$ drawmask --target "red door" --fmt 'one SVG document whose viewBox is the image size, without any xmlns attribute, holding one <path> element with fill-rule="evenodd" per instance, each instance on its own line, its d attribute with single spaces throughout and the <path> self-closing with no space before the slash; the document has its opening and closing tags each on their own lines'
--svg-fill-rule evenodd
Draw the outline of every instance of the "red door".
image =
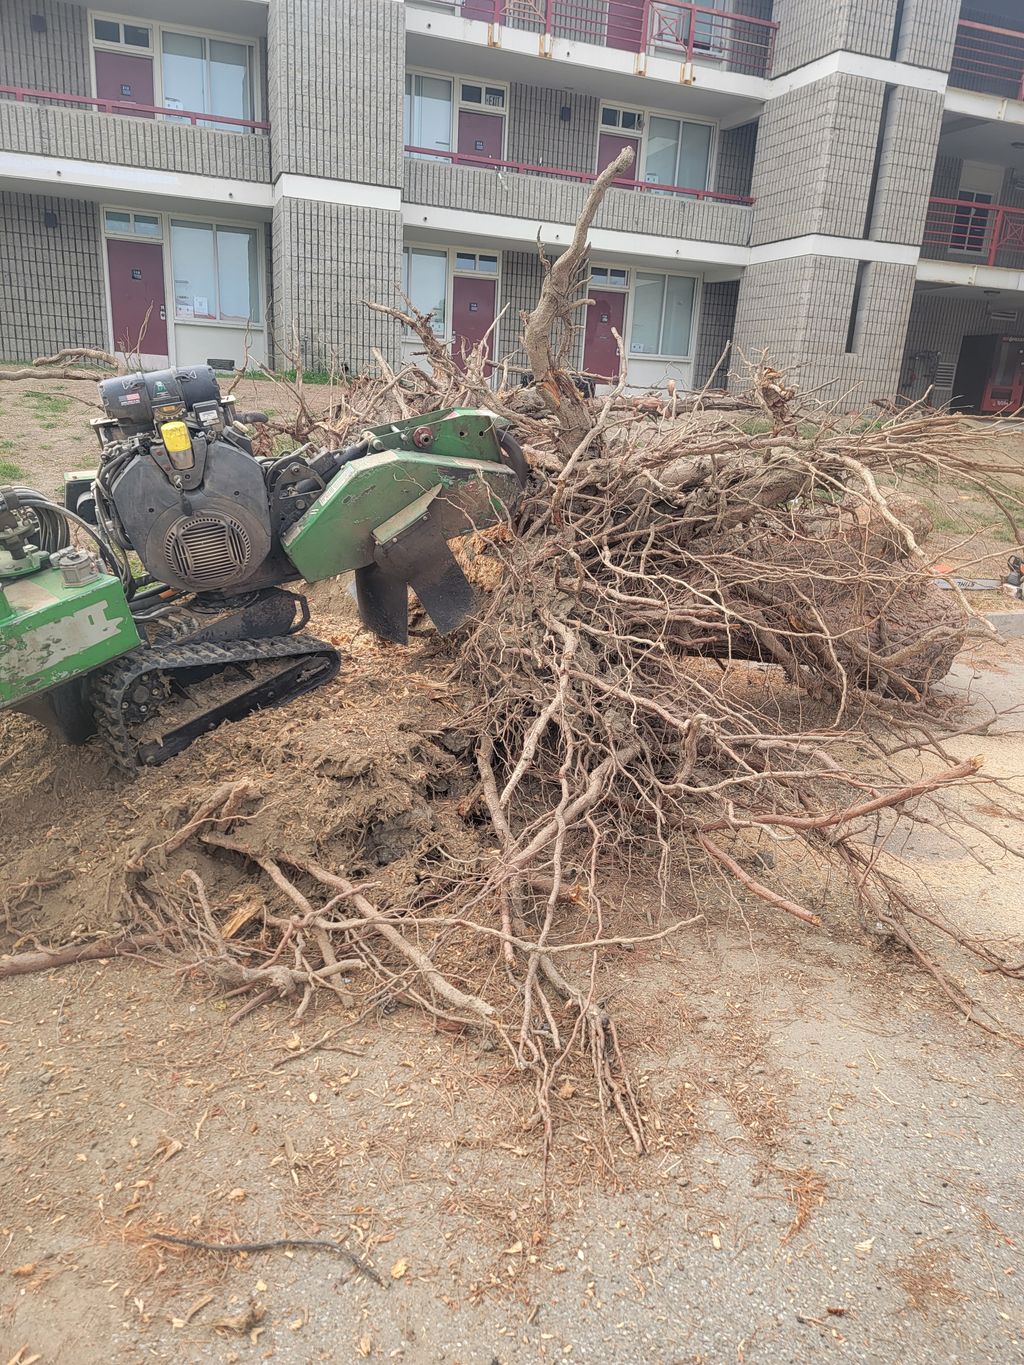
<svg viewBox="0 0 1024 1365">
<path fill-rule="evenodd" d="M 453 283 L 452 326 L 453 330 L 452 353 L 457 364 L 462 368 L 464 355 L 476 344 L 482 340 L 494 320 L 496 311 L 496 279 L 455 275 Z"/>
<path fill-rule="evenodd" d="M 107 245 L 115 351 L 164 356 L 168 354 L 162 248 L 160 244 L 123 239 L 108 239 Z"/>
<path fill-rule="evenodd" d="M 471 110 L 462 109 L 459 113 L 457 151 L 461 154 L 498 161 L 502 159 L 503 145 L 504 119 L 501 115 L 479 113 Z"/>
<path fill-rule="evenodd" d="M 104 50 L 95 50 L 97 96 L 101 98 L 152 106 L 155 98 L 152 58 Z M 153 117 L 152 113 L 138 116 Z"/>
<path fill-rule="evenodd" d="M 592 302 L 587 309 L 584 351 L 584 370 L 597 378 L 598 382 L 611 383 L 616 381 L 619 371 L 619 356 L 617 344 L 612 333 L 613 328 L 622 338 L 624 331 L 626 292 L 592 289 L 590 295 Z"/>
<path fill-rule="evenodd" d="M 614 49 L 638 52 L 644 47 L 643 20 L 643 0 L 608 0 L 607 17 L 607 46 Z"/>
<path fill-rule="evenodd" d="M 612 162 L 624 148 L 629 147 L 634 153 L 633 164 L 613 183 L 622 183 L 640 179 L 638 163 L 639 153 L 639 138 L 601 132 L 599 139 L 598 160 L 598 173 Z"/>
</svg>

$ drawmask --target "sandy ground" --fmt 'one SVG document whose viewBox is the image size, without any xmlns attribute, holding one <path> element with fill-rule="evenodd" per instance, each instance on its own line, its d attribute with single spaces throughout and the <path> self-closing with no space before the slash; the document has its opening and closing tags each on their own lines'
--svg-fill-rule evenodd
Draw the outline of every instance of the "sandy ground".
<svg viewBox="0 0 1024 1365">
<path fill-rule="evenodd" d="M 840 892 L 812 869 L 792 868 L 801 895 L 827 914 L 828 931 L 800 926 L 709 882 L 702 925 L 686 937 L 610 954 L 603 986 L 640 1085 L 654 1151 L 638 1160 L 610 1127 L 610 1157 L 582 1074 L 559 1092 L 555 1152 L 545 1173 L 537 1133 L 523 1127 L 523 1098 L 501 1057 L 399 1005 L 356 1020 L 320 1005 L 296 1027 L 286 1006 L 265 1008 L 229 1028 L 230 1006 L 172 967 L 133 960 L 0 982 L 0 1362 L 91 1365 L 109 1362 L 403 1361 L 442 1365 L 510 1365 L 541 1360 L 633 1365 L 760 1361 L 1000 1362 L 1024 1358 L 1024 1188 L 1020 1180 L 1024 1061 L 1017 1047 L 965 1024 L 929 978 L 859 929 Z M 956 922 L 1024 941 L 1020 866 L 1007 854 L 982 856 L 933 828 L 898 847 L 910 882 L 918 878 Z M 1011 847 L 1019 840 L 1024 754 L 1020 720 L 1010 713 L 985 734 L 967 733 L 948 744 L 957 757 L 982 752 L 993 784 L 962 793 L 964 814 L 986 812 Z M 972 642 L 946 686 L 964 704 L 964 730 L 1019 704 L 1024 641 Z M 4 390 L 0 413 L 23 470 L 48 488 L 67 464 L 88 463 L 87 409 L 78 435 L 29 413 L 24 393 Z M 55 871 L 74 840 L 90 759 L 67 761 L 25 723 L 15 768 L 37 768 L 50 800 Z M 381 1276 L 380 1286 L 329 1250 L 290 1249 L 230 1257 L 154 1243 L 154 1230 L 231 1241 L 303 1237 L 342 1240 Z M 297 702 L 289 719 L 312 724 L 320 708 L 372 690 L 368 662 L 354 657 L 334 696 Z M 146 811 L 97 767 L 97 786 L 128 842 Z M 1020 1018 L 1019 989 L 973 971 L 970 982 L 1004 1018 Z M 16 923 L 23 947 L 52 927 L 47 891 Z M 646 923 L 642 890 L 628 886 L 617 909 L 627 922 Z M 11 916 L 0 922 L 0 951 L 14 943 Z M 179 771 L 204 761 L 211 735 Z M 9 808 L 4 848 L 21 824 Z"/>
</svg>

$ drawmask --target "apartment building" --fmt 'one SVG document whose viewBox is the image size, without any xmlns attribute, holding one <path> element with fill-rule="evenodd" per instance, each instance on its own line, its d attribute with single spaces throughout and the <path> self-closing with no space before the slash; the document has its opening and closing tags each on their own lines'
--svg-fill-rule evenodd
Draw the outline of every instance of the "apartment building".
<svg viewBox="0 0 1024 1365">
<path fill-rule="evenodd" d="M 807 389 L 852 407 L 902 391 L 994 410 L 1024 402 L 1024 15 L 1020 0 L 514 0 L 119 0 L 113 11 L 67 0 L 0 0 L 0 356 L 20 360 L 75 344 L 138 350 L 153 364 L 284 362 L 297 335 L 306 366 L 363 367 L 415 357 L 418 343 L 364 301 L 397 302 L 404 290 L 456 350 L 487 335 L 494 359 L 521 368 L 520 312 L 535 303 L 541 280 L 538 241 L 551 256 L 564 249 L 591 181 L 624 146 L 634 151 L 633 166 L 608 193 L 591 232 L 590 298 L 570 360 L 602 380 L 617 370 L 616 331 L 624 340 L 631 387 L 706 384 L 729 340 L 736 356 L 768 353 Z"/>
</svg>

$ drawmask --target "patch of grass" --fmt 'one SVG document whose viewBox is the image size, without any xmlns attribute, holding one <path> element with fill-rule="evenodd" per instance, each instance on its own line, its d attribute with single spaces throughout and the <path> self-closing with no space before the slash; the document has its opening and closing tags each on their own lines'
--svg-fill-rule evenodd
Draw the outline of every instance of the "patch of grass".
<svg viewBox="0 0 1024 1365">
<path fill-rule="evenodd" d="M 71 399 L 61 396 L 37 391 L 25 390 L 24 397 L 30 400 L 37 416 L 57 416 L 66 413 L 71 407 Z"/>
<path fill-rule="evenodd" d="M 736 423 L 737 429 L 747 435 L 755 436 L 769 433 L 772 428 L 771 422 L 765 418 L 749 418 Z"/>
<path fill-rule="evenodd" d="M 0 483 L 12 482 L 16 480 L 21 480 L 26 477 L 26 473 L 20 466 L 13 462 L 5 460 L 0 460 Z"/>
<path fill-rule="evenodd" d="M 335 374 L 325 369 L 317 369 L 315 370 L 304 370 L 302 374 L 303 382 L 312 385 L 327 385 L 333 383 L 344 383 L 344 375 Z M 294 368 L 284 371 L 282 377 L 292 383 L 296 378 L 297 372 Z"/>
</svg>

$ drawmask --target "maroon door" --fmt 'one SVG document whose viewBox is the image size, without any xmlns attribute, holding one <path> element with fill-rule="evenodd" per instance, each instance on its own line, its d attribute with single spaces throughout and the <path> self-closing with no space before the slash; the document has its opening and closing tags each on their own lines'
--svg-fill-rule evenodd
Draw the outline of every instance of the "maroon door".
<svg viewBox="0 0 1024 1365">
<path fill-rule="evenodd" d="M 452 354 L 457 364 L 462 368 L 464 355 L 476 344 L 482 340 L 495 318 L 496 306 L 496 279 L 455 275 L 453 283 L 452 327 L 453 331 Z"/>
<path fill-rule="evenodd" d="M 633 163 L 615 183 L 626 182 L 640 179 L 638 163 L 639 155 L 639 138 L 602 132 L 599 137 L 598 160 L 598 173 L 612 162 L 624 148 L 629 147 L 634 153 Z"/>
<path fill-rule="evenodd" d="M 644 47 L 643 36 L 643 0 L 608 0 L 607 21 L 607 46 L 616 49 L 638 52 Z"/>
<path fill-rule="evenodd" d="M 95 50 L 97 96 L 101 98 L 152 106 L 155 98 L 152 58 L 104 50 Z M 141 116 L 154 117 L 150 114 Z"/>
<path fill-rule="evenodd" d="M 504 119 L 501 115 L 479 113 L 471 110 L 463 109 L 459 112 L 457 151 L 462 154 L 493 160 L 502 160 Z"/>
<path fill-rule="evenodd" d="M 622 338 L 624 331 L 624 321 L 626 293 L 592 288 L 590 295 L 592 302 L 587 309 L 584 351 L 584 370 L 606 384 L 616 381 L 619 371 L 619 356 L 617 344 L 612 333 L 613 328 Z"/>
<path fill-rule="evenodd" d="M 162 248 L 160 244 L 123 239 L 108 239 L 107 245 L 115 351 L 140 352 L 147 355 L 168 355 Z"/>
</svg>

